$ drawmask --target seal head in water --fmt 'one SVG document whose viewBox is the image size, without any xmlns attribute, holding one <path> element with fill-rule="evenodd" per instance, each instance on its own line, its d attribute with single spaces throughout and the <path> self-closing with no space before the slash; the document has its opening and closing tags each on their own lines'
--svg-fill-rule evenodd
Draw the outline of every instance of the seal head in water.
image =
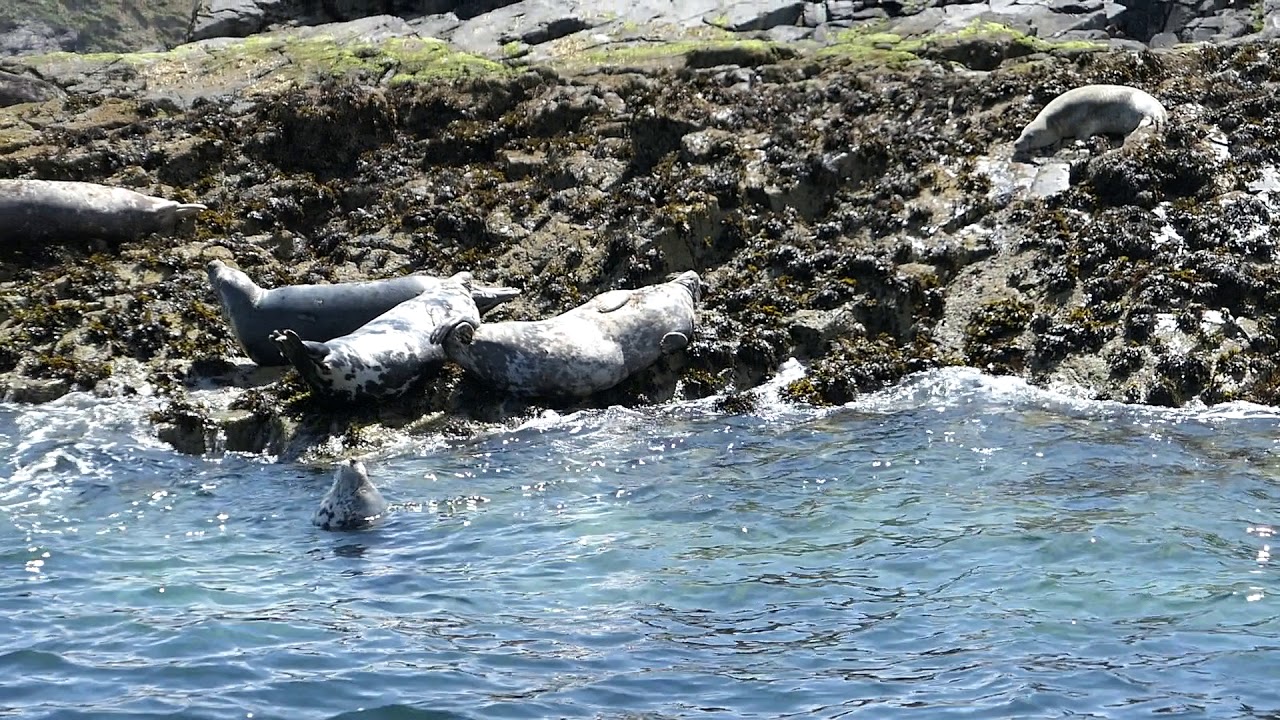
<svg viewBox="0 0 1280 720">
<path fill-rule="evenodd" d="M 312 523 L 324 530 L 353 530 L 368 527 L 380 519 L 387 509 L 388 504 L 371 481 L 363 463 L 356 460 L 349 460 L 336 468 L 332 485 L 313 516 Z"/>
</svg>

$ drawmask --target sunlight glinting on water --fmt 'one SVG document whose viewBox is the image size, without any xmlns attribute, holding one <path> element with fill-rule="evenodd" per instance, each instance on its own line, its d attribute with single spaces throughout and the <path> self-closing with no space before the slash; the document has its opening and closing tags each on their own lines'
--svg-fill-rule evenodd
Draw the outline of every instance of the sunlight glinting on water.
<svg viewBox="0 0 1280 720">
<path fill-rule="evenodd" d="M 931 371 L 837 409 L 812 410 L 782 402 L 777 391 L 804 372 L 792 361 L 758 395 L 749 415 L 721 415 L 715 398 L 657 408 L 549 413 L 461 441 L 394 436 L 363 457 L 393 509 L 377 528 L 348 534 L 319 531 L 308 520 L 330 479 L 324 470 L 229 454 L 201 459 L 176 455 L 148 436 L 149 403 L 80 397 L 52 407 L 0 405 L 0 440 L 10 456 L 0 487 L 0 610 L 10 622 L 0 629 L 0 702 L 34 718 L 77 710 L 97 718 L 173 711 L 190 718 L 297 717 L 614 717 L 623 712 L 718 717 L 884 717 L 961 708 L 989 717 L 1161 715 L 1173 708 L 1280 708 L 1267 676 L 1280 636 L 1271 550 L 1276 504 L 1275 411 L 1245 404 L 1175 411 L 1099 402 L 960 369 Z M 75 684 L 72 696 L 48 691 Z"/>
</svg>

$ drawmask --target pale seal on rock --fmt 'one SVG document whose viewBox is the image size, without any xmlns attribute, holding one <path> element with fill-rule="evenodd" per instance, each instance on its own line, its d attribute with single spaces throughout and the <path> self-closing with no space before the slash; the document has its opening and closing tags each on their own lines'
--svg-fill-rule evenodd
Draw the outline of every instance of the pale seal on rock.
<svg viewBox="0 0 1280 720">
<path fill-rule="evenodd" d="M 445 357 L 442 345 L 431 337 L 439 325 L 452 318 L 479 325 L 480 317 L 471 289 L 472 274 L 463 272 L 446 279 L 430 278 L 430 285 L 415 297 L 399 304 L 348 334 L 323 342 L 303 340 L 296 332 L 288 328 L 275 332 L 271 338 L 315 393 L 324 398 L 339 401 L 374 400 L 401 395 L 414 381 L 443 364 Z"/>
<path fill-rule="evenodd" d="M 269 366 L 287 364 L 272 339 L 272 333 L 279 329 L 291 329 L 304 341 L 326 342 L 352 332 L 384 313 L 436 286 L 440 279 L 423 275 L 410 275 L 392 279 L 344 283 L 288 286 L 272 289 L 261 288 L 244 273 L 214 259 L 206 265 L 207 275 L 235 337 L 250 359 L 258 365 Z M 472 286 L 472 296 L 481 314 L 518 295 L 520 291 L 514 288 Z"/>
<path fill-rule="evenodd" d="M 203 204 L 179 202 L 147 195 L 123 188 L 85 182 L 14 179 L 0 179 L 0 237 L 9 240 L 51 240 L 86 238 L 117 240 L 135 239 L 151 233 L 172 233 L 183 218 L 192 217 L 207 208 Z"/>
<path fill-rule="evenodd" d="M 1167 111 L 1156 98 L 1142 90 L 1128 86 L 1100 84 L 1079 87 L 1063 93 L 1048 103 L 1023 130 L 1014 145 L 1014 155 L 1022 155 L 1033 149 L 1049 146 L 1069 137 L 1084 139 L 1097 134 L 1110 134 L 1127 135 L 1141 127 L 1152 126 L 1159 131 L 1167 121 Z"/>
<path fill-rule="evenodd" d="M 336 467 L 331 487 L 322 500 L 312 519 L 313 524 L 325 530 L 353 530 L 368 527 L 381 518 L 388 510 L 388 504 L 370 479 L 363 463 L 356 460 L 350 460 Z"/>
<path fill-rule="evenodd" d="M 602 293 L 579 307 L 547 320 L 488 323 L 480 326 L 465 320 L 443 324 L 435 333 L 443 338 L 446 356 L 480 380 L 514 394 L 560 398 L 584 397 L 614 386 L 632 374 L 653 364 L 663 355 L 686 348 L 694 337 L 696 308 L 701 292 L 701 280 L 696 272 L 688 271 L 668 282 L 633 290 L 618 290 Z"/>
</svg>

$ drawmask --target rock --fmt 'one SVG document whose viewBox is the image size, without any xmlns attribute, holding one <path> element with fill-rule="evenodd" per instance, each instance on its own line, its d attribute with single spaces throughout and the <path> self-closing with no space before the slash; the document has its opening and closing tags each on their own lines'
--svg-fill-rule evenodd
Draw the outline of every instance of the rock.
<svg viewBox="0 0 1280 720">
<path fill-rule="evenodd" d="M 703 163 L 733 150 L 736 146 L 737 136 L 730 132 L 714 128 L 710 128 L 684 135 L 680 140 L 680 147 L 681 159 L 688 164 Z"/>
<path fill-rule="evenodd" d="M 1051 161 L 1040 166 L 1037 170 L 1035 177 L 1030 186 L 1030 194 L 1035 197 L 1049 197 L 1065 191 L 1070 188 L 1070 164 L 1062 161 Z"/>
<path fill-rule="evenodd" d="M 78 31 L 66 28 L 55 28 L 40 20 L 12 22 L 0 20 L 0 56 L 9 56 L 32 55 L 44 53 L 75 51 L 80 40 Z"/>
<path fill-rule="evenodd" d="M 188 39 L 193 41 L 219 37 L 245 37 L 263 30 L 268 24 L 283 19 L 283 14 L 286 7 L 283 0 L 201 0 L 197 6 Z"/>
<path fill-rule="evenodd" d="M 770 3 L 748 0 L 744 2 L 732 2 L 727 8 L 703 17 L 707 24 L 738 32 L 765 30 L 782 25 L 795 25 L 803 19 L 807 6 L 813 3 L 797 2 Z"/>
<path fill-rule="evenodd" d="M 545 155 L 512 150 L 505 150 L 499 156 L 509 180 L 519 180 L 531 175 L 540 174 L 546 166 L 546 159 Z"/>
<path fill-rule="evenodd" d="M 0 108 L 23 103 L 40 102 L 65 97 L 65 93 L 58 87 L 46 81 L 30 76 L 0 71 Z"/>
<path fill-rule="evenodd" d="M 809 356 L 821 354 L 826 344 L 837 338 L 847 338 L 862 337 L 866 335 L 866 328 L 857 321 L 856 315 L 849 306 L 845 306 L 834 310 L 826 311 L 807 309 L 797 311 L 785 320 L 789 332 L 799 351 L 803 354 Z"/>
<path fill-rule="evenodd" d="M 547 21 L 520 35 L 519 40 L 527 45 L 537 45 L 561 38 L 581 31 L 590 29 L 599 23 L 592 22 L 578 16 L 570 16 Z"/>
<path fill-rule="evenodd" d="M 32 378 L 10 375 L 0 378 L 0 396 L 4 401 L 22 403 L 37 404 L 50 402 L 64 396 L 72 391 L 72 384 L 66 380 L 45 378 Z"/>
</svg>

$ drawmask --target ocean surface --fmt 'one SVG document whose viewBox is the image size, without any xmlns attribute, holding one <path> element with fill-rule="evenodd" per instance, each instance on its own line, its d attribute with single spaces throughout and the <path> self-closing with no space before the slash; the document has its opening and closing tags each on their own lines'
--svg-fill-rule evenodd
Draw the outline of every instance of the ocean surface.
<svg viewBox="0 0 1280 720">
<path fill-rule="evenodd" d="M 545 416 L 462 440 L 407 438 L 363 457 L 394 510 L 381 526 L 361 532 L 324 532 L 309 523 L 332 473 L 259 456 L 183 457 L 155 440 L 146 419 L 151 401 L 73 395 L 46 406 L 0 406 L 0 717 L 41 718 L 933 718 L 1280 718 L 1280 582 L 1271 552 L 1280 518 L 1280 411 L 1248 405 L 1172 410 L 1087 401 L 966 370 L 929 372 L 842 408 L 818 410 L 780 404 L 766 387 L 754 414 L 725 415 L 711 402 Z"/>
</svg>

